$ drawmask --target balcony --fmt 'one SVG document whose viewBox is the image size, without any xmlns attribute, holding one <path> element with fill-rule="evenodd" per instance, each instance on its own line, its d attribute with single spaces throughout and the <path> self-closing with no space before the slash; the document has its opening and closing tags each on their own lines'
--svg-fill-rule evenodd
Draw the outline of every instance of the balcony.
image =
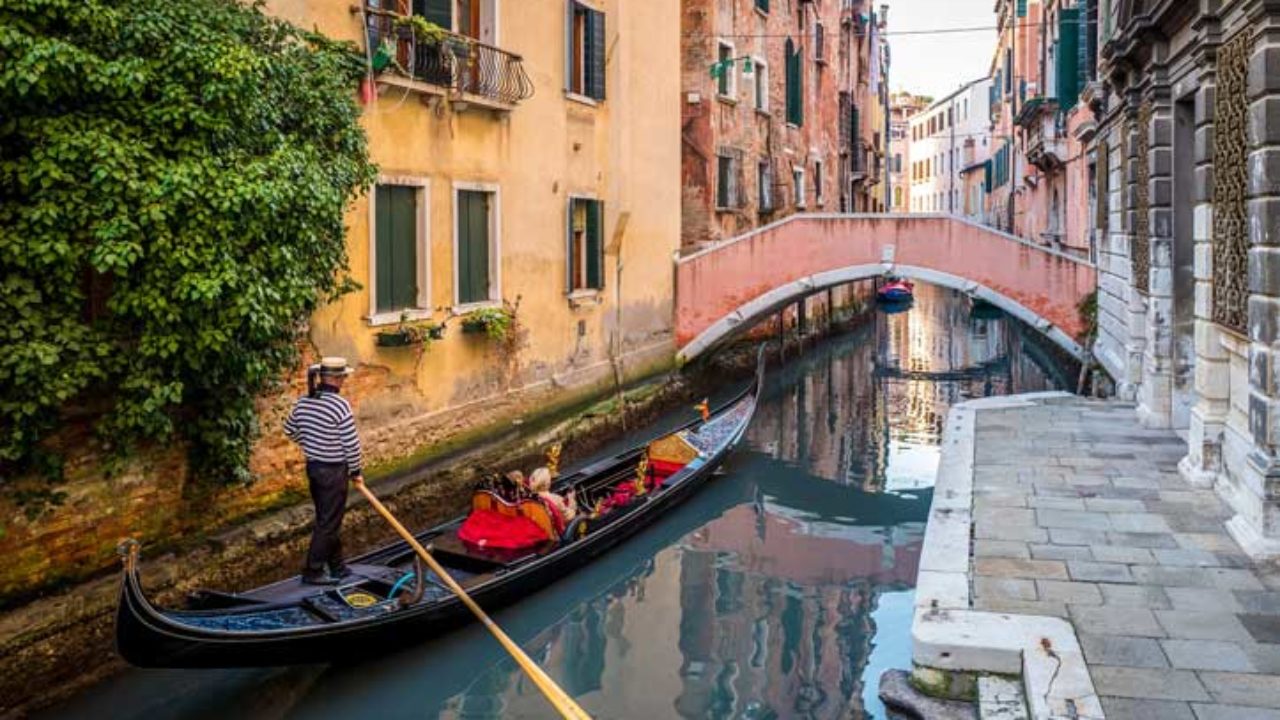
<svg viewBox="0 0 1280 720">
<path fill-rule="evenodd" d="M 1044 171 L 1048 171 L 1065 165 L 1068 151 L 1066 139 L 1059 125 L 1058 102 L 1052 98 L 1033 98 L 1027 102 L 1015 119 L 1015 124 L 1025 130 L 1027 162 Z"/>
<path fill-rule="evenodd" d="M 533 96 L 534 86 L 524 69 L 521 56 L 458 34 L 442 31 L 430 39 L 417 37 L 406 16 L 374 8 L 365 8 L 370 55 L 377 56 L 380 50 L 392 61 L 378 77 L 378 82 L 448 97 L 456 109 L 464 109 L 469 103 L 499 111 L 510 111 L 520 102 Z"/>
</svg>

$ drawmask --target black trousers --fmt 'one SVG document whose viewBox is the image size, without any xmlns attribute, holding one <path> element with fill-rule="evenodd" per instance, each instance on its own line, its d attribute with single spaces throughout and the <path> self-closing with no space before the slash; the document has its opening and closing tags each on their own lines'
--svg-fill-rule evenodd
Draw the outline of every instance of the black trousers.
<svg viewBox="0 0 1280 720">
<path fill-rule="evenodd" d="M 315 523 L 304 570 L 308 574 L 321 574 L 326 567 L 335 571 L 343 567 L 343 560 L 340 533 L 342 520 L 345 512 L 348 489 L 349 470 L 346 464 L 308 461 L 306 467 L 311 497 L 315 508 Z"/>
</svg>

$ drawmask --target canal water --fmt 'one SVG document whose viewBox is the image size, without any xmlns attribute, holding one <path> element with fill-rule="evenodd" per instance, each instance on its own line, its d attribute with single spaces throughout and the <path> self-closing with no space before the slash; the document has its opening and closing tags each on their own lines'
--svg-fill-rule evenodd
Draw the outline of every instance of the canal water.
<svg viewBox="0 0 1280 720">
<path fill-rule="evenodd" d="M 912 307 L 876 312 L 873 321 L 850 333 L 826 340 L 782 369 L 772 368 L 766 396 L 742 446 L 725 465 L 725 473 L 665 518 L 602 559 L 494 618 L 596 718 L 884 718 L 875 685 L 883 670 L 910 666 L 909 632 L 914 584 L 944 420 L 950 405 L 969 398 L 1060 388 L 1070 379 L 1031 338 L 1031 330 L 952 291 L 920 285 Z M 421 646 L 350 666 L 221 671 L 130 671 L 76 698 L 50 716 L 72 718 L 404 718 L 551 718 L 553 711 L 490 637 L 474 625 Z"/>
</svg>

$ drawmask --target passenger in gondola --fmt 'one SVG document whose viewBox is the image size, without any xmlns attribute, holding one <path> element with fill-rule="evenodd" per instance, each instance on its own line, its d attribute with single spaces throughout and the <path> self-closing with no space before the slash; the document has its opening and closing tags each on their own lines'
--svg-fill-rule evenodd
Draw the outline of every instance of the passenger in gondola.
<svg viewBox="0 0 1280 720">
<path fill-rule="evenodd" d="M 529 489 L 558 513 L 565 524 L 569 523 L 578 513 L 575 494 L 572 490 L 564 496 L 551 491 L 552 478 L 550 470 L 545 467 L 540 467 L 531 474 L 528 481 Z"/>
<path fill-rule="evenodd" d="M 302 575 L 302 583 L 318 585 L 336 585 L 350 573 L 343 559 L 340 531 L 348 493 L 348 482 L 362 477 L 361 447 L 350 404 L 339 394 L 346 377 L 354 372 L 342 357 L 327 357 L 308 370 L 308 394 L 297 401 L 284 426 L 285 435 L 300 445 L 304 454 L 310 493 L 315 509 L 315 524 Z"/>
</svg>

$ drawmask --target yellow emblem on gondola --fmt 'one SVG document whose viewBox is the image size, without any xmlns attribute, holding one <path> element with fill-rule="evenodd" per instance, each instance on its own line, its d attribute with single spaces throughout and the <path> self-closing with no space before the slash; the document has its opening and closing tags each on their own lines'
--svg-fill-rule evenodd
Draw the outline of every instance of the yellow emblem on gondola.
<svg viewBox="0 0 1280 720">
<path fill-rule="evenodd" d="M 367 608 L 377 604 L 378 600 L 376 597 L 366 592 L 356 591 L 344 595 L 343 597 L 349 606 L 359 609 Z"/>
</svg>

